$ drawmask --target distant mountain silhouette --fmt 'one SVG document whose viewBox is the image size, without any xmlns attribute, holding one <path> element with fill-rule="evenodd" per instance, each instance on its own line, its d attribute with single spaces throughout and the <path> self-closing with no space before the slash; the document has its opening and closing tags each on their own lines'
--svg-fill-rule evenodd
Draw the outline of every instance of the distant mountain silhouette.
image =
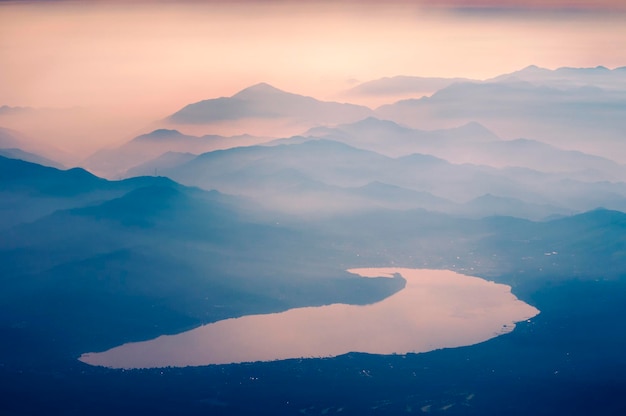
<svg viewBox="0 0 626 416">
<path fill-rule="evenodd" d="M 538 171 L 568 173 L 570 178 L 592 181 L 622 181 L 626 180 L 626 165 L 619 164 L 609 159 L 577 151 L 565 150 L 538 141 L 526 139 L 515 139 L 476 145 L 473 149 L 467 147 L 465 155 L 459 155 L 455 161 L 491 165 L 500 167 L 513 166 L 527 167 Z"/>
<path fill-rule="evenodd" d="M 0 148 L 0 155 L 5 157 L 14 159 L 18 159 L 46 166 L 54 167 L 59 169 L 63 169 L 65 167 L 59 163 L 33 153 L 27 152 L 17 148 Z"/>
<path fill-rule="evenodd" d="M 23 158 L 36 163 L 40 162 L 45 165 L 49 166 L 62 167 L 62 164 L 57 161 L 62 160 L 68 160 L 72 158 L 65 152 L 51 145 L 42 143 L 32 139 L 15 130 L 2 127 L 0 127 L 0 149 L 15 149 L 26 153 L 21 153 L 13 151 L 11 154 L 7 153 L 3 153 L 4 156 Z"/>
<path fill-rule="evenodd" d="M 10 334 L 45 341 L 63 332 L 63 358 L 72 360 L 84 350 L 103 349 L 125 341 L 143 339 L 242 314 L 276 312 L 290 307 L 342 302 L 371 303 L 400 289 L 402 282 L 385 279 L 355 279 L 339 267 L 297 268 L 296 264 L 314 264 L 320 253 L 318 238 L 302 240 L 300 232 L 257 218 L 263 214 L 258 211 L 251 215 L 246 201 L 220 194 L 184 187 L 165 178 L 147 177 L 110 182 L 79 169 L 64 171 L 0 157 L 1 217 L 11 217 L 13 224 L 0 229 L 0 274 L 4 281 L 0 296 L 0 331 L 5 334 L 8 325 L 18 322 L 21 326 Z M 40 207 L 40 212 L 25 221 L 19 220 L 23 207 Z M 10 205 L 20 198 L 23 206 Z M 44 356 L 30 359 L 45 361 Z"/>
<path fill-rule="evenodd" d="M 174 183 L 166 178 L 134 178 L 122 181 L 112 182 L 95 176 L 80 168 L 64 170 L 15 159 L 0 156 L 0 191 L 5 196 L 0 201 L 0 229 L 8 228 L 26 222 L 31 222 L 61 209 L 68 209 L 100 202 L 104 199 L 118 197 L 134 189 L 151 184 Z"/>
<path fill-rule="evenodd" d="M 54 156 L 27 147 L 35 142 L 17 132 L 0 128 L 0 378 L 6 414 L 106 414 L 143 413 L 252 414 L 261 407 L 268 413 L 325 413 L 344 409 L 346 414 L 397 413 L 421 408 L 422 413 L 523 414 L 622 414 L 626 259 L 626 191 L 624 137 L 626 130 L 626 91 L 621 80 L 626 68 L 561 68 L 554 71 L 531 67 L 484 82 L 400 78 L 364 86 L 366 94 L 385 94 L 404 84 L 417 88 L 439 82 L 442 87 L 430 97 L 402 101 L 376 109 L 321 101 L 258 84 L 232 96 L 191 104 L 171 117 L 178 129 L 159 129 L 139 136 L 117 148 L 104 150 L 88 159 L 85 168 L 61 169 L 49 166 Z M 428 354 L 379 357 L 354 352 L 334 359 L 309 359 L 219 367 L 115 371 L 87 366 L 76 359 L 83 353 L 176 333 L 224 319 L 339 303 L 363 305 L 378 302 L 404 288 L 403 278 L 359 278 L 345 271 L 350 267 L 398 266 L 414 268 L 445 269 L 510 285 L 512 294 L 542 310 L 540 315 L 520 325 L 509 335 L 469 347 L 440 350 Z M 259 118 L 272 125 L 286 118 L 299 136 L 189 136 L 189 130 L 216 133 L 218 124 L 243 125 L 246 118 Z M 143 175 L 121 180 L 107 180 L 85 169 L 114 178 Z M 376 393 L 363 402 L 363 391 Z M 331 392 L 316 394 L 327 384 Z M 150 400 L 157 391 L 164 400 Z"/>
<path fill-rule="evenodd" d="M 182 134 L 178 130 L 166 129 L 158 129 L 150 133 L 141 135 L 116 148 L 99 150 L 84 161 L 85 166 L 96 173 L 112 178 L 132 176 L 127 173 L 129 169 L 147 162 L 169 152 L 200 154 L 213 150 L 255 144 L 266 141 L 271 139 L 246 135 L 227 137 L 216 135 L 195 136 Z M 152 170 L 147 174 L 154 174 Z M 158 170 L 158 165 L 153 167 Z"/>
<path fill-rule="evenodd" d="M 611 70 L 603 66 L 587 68 L 563 67 L 553 70 L 538 67 L 534 65 L 530 65 L 524 69 L 511 73 L 498 76 L 486 81 L 491 82 L 506 82 L 523 81 L 532 83 L 538 85 L 549 85 L 555 87 L 568 88 L 586 86 L 594 86 L 609 90 L 617 89 L 622 90 L 626 89 L 626 67 L 621 67 Z"/>
<path fill-rule="evenodd" d="M 208 124 L 220 121 L 233 121 L 252 118 L 269 119 L 278 119 L 287 118 L 305 122 L 320 123 L 338 123 L 358 120 L 373 114 L 369 108 L 355 105 L 320 101 L 314 98 L 286 92 L 265 83 L 261 83 L 247 88 L 232 96 L 206 100 L 190 104 L 168 117 L 169 121 L 176 124 Z"/>
<path fill-rule="evenodd" d="M 600 181 L 604 180 L 619 181 L 626 180 L 626 167 L 611 160 L 577 151 L 568 151 L 534 140 L 525 139 L 501 140 L 493 133 L 479 123 L 471 122 L 456 128 L 429 131 L 409 128 L 388 120 L 382 120 L 371 117 L 355 123 L 341 125 L 334 127 L 316 127 L 304 133 L 304 137 L 314 137 L 334 140 L 389 156 L 394 157 L 415 153 L 430 154 L 454 163 L 468 163 L 502 167 L 517 166 L 545 172 L 568 172 L 572 178 L 591 181 Z M 300 137 L 289 138 L 271 142 L 278 144 L 302 142 L 307 139 Z"/>
<path fill-rule="evenodd" d="M 302 135 L 339 141 L 357 147 L 377 152 L 388 156 L 395 157 L 417 153 L 431 154 L 445 158 L 449 153 L 463 152 L 485 142 L 501 141 L 496 135 L 480 124 L 471 122 L 455 128 L 427 131 L 404 126 L 391 121 L 371 117 L 354 123 L 339 125 L 335 127 L 315 127 Z M 282 143 L 289 143 L 287 139 Z"/>
<path fill-rule="evenodd" d="M 452 78 L 430 77 L 408 76 L 396 76 L 392 77 L 386 77 L 362 83 L 348 90 L 348 95 L 381 96 L 416 95 L 429 94 L 446 87 L 457 82 L 466 82 L 474 80 L 464 78 Z"/>
<path fill-rule="evenodd" d="M 416 154 L 395 158 L 360 149 L 333 140 L 294 138 L 294 143 L 246 147 L 210 152 L 194 158 L 182 157 L 179 165 L 174 162 L 163 168 L 160 173 L 184 184 L 252 198 L 267 208 L 293 213 L 315 212 L 327 214 L 340 211 L 373 209 L 379 207 L 398 209 L 421 208 L 467 216 L 512 215 L 535 219 L 540 219 L 553 215 L 563 215 L 603 206 L 619 209 L 626 208 L 626 185 L 619 183 L 574 180 L 569 174 L 544 172 L 527 168 L 498 168 L 467 164 L 453 164 L 430 155 Z M 500 208 L 496 211 L 487 203 L 468 205 L 462 204 L 490 193 Z M 385 184 L 390 192 L 387 196 L 378 189 L 368 189 L 368 184 Z M 431 195 L 429 200 L 417 195 Z"/>
<path fill-rule="evenodd" d="M 75 195 L 92 190 L 92 189 L 101 187 L 107 182 L 95 176 L 80 168 L 75 168 L 68 170 L 62 170 L 16 159 L 0 157 L 0 186 L 3 190 L 12 191 L 19 191 L 36 192 L 42 195 Z"/>
<path fill-rule="evenodd" d="M 477 121 L 497 133 L 499 137 L 510 138 L 527 137 L 559 147 L 598 155 L 626 164 L 626 157 L 620 152 L 622 132 L 626 129 L 626 89 L 606 90 L 595 85 L 562 85 L 554 82 L 536 83 L 512 78 L 505 80 L 476 83 L 457 83 L 440 90 L 431 96 L 418 99 L 410 99 L 379 107 L 376 111 L 379 117 L 391 120 L 416 128 L 443 128 L 472 121 Z M 595 138 L 592 142 L 589 137 Z"/>
</svg>

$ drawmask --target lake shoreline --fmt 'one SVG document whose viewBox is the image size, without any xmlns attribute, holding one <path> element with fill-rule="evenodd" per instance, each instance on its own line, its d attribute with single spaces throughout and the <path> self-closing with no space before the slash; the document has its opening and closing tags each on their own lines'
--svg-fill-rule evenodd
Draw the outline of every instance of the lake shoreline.
<svg viewBox="0 0 626 416">
<path fill-rule="evenodd" d="M 112 368 L 150 368 L 195 366 L 305 358 L 333 357 L 351 352 L 378 354 L 422 353 L 438 349 L 472 345 L 509 332 L 515 328 L 515 323 L 529 319 L 540 313 L 537 309 L 519 300 L 512 294 L 509 286 L 446 270 L 416 269 L 389 267 L 385 268 L 351 268 L 348 272 L 367 278 L 383 277 L 392 278 L 399 273 L 407 282 L 405 288 L 383 300 L 369 305 L 334 304 L 316 307 L 295 308 L 279 313 L 260 315 L 251 315 L 223 320 L 175 335 L 161 336 L 152 340 L 125 344 L 100 353 L 85 353 L 78 359 L 84 363 Z"/>
</svg>

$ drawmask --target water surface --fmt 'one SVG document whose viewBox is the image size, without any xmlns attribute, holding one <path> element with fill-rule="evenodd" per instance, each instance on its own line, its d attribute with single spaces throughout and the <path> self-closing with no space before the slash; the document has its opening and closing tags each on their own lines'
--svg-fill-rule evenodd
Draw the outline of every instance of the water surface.
<svg viewBox="0 0 626 416">
<path fill-rule="evenodd" d="M 103 352 L 83 354 L 79 359 L 85 363 L 115 368 L 150 368 L 172 366 L 176 367 L 261 361 L 308 357 L 330 357 L 352 352 L 361 352 L 377 354 L 398 354 L 426 352 L 431 350 L 475 344 L 513 330 L 516 322 L 528 319 L 540 313 L 537 309 L 517 299 L 508 286 L 445 270 L 393 268 L 369 268 L 348 270 L 363 277 L 391 277 L 398 273 L 408 281 L 404 289 L 381 301 L 370 305 L 331 304 L 326 306 L 298 308 L 279 313 L 247 316 L 219 321 L 177 335 L 163 336 L 147 341 L 126 344 Z"/>
</svg>

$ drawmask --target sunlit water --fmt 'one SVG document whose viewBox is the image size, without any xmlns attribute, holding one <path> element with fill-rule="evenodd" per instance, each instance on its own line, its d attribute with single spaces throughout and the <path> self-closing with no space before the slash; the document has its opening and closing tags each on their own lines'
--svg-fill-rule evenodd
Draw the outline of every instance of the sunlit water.
<svg viewBox="0 0 626 416">
<path fill-rule="evenodd" d="M 365 277 L 392 277 L 396 272 L 407 280 L 405 289 L 377 303 L 363 306 L 340 304 L 292 309 L 281 313 L 247 316 L 215 322 L 177 335 L 163 336 L 147 341 L 126 344 L 103 352 L 83 354 L 79 359 L 85 363 L 115 368 L 148 368 L 172 366 L 177 367 L 275 360 L 308 357 L 329 357 L 351 352 L 361 352 L 377 354 L 397 354 L 425 352 L 437 349 L 475 344 L 513 330 L 516 322 L 528 319 L 540 313 L 537 309 L 517 299 L 508 286 L 449 271 L 395 268 L 350 269 L 349 272 Z"/>
</svg>

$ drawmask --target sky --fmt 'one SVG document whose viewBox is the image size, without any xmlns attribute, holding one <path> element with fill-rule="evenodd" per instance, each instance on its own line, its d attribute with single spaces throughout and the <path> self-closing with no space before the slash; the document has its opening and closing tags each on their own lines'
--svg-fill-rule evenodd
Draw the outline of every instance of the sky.
<svg viewBox="0 0 626 416">
<path fill-rule="evenodd" d="M 182 1 L 127 1 L 102 0 L 89 2 L 71 1 L 0 1 L 0 105 L 46 108 L 91 108 L 96 116 L 83 118 L 101 131 L 84 140 L 85 128 L 77 128 L 65 139 L 67 143 L 79 140 L 82 153 L 139 131 L 151 121 L 165 117 L 189 103 L 219 96 L 229 96 L 252 84 L 264 81 L 287 91 L 345 102 L 342 92 L 361 82 L 393 75 L 488 78 L 533 64 L 551 69 L 566 66 L 584 67 L 602 65 L 611 68 L 626 65 L 626 7 L 621 1 L 599 0 L 527 0 L 361 1 Z M 51 129 L 67 129 L 64 123 Z M 40 135 L 32 125 L 30 134 Z"/>
</svg>

